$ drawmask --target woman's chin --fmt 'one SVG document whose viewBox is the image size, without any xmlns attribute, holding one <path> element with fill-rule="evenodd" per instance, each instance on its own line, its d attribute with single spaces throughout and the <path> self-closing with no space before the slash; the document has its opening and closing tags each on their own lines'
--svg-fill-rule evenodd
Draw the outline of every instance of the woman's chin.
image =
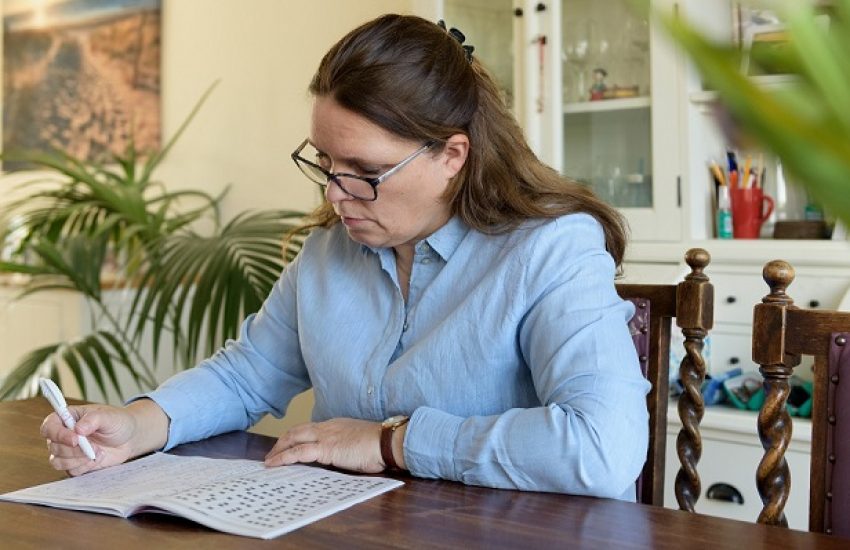
<svg viewBox="0 0 850 550">
<path fill-rule="evenodd" d="M 382 247 L 384 243 L 373 232 L 361 227 L 353 227 L 347 224 L 345 226 L 349 238 L 358 243 L 375 248 Z"/>
</svg>

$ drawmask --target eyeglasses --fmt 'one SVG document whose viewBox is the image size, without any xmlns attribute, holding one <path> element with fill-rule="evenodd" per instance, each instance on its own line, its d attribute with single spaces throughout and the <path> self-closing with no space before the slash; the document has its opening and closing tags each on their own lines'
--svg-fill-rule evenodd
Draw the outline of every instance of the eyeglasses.
<svg viewBox="0 0 850 550">
<path fill-rule="evenodd" d="M 314 149 L 306 138 L 301 144 L 291 155 L 292 159 L 304 175 L 309 179 L 324 189 L 330 181 L 336 183 L 343 192 L 354 198 L 367 201 L 373 201 L 377 199 L 377 186 L 393 174 L 397 172 L 435 144 L 435 141 L 429 141 L 400 162 L 382 174 L 376 177 L 371 177 L 345 173 L 331 173 L 328 156 Z M 313 149 L 313 153 L 307 155 L 314 157 L 316 161 L 308 160 L 302 156 L 302 152 L 308 147 Z M 327 167 L 321 166 L 326 163 Z"/>
</svg>

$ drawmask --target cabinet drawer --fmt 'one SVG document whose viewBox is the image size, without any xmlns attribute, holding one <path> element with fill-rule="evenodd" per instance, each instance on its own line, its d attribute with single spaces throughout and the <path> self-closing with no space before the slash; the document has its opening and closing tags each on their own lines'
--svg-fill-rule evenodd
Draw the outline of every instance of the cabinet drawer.
<svg viewBox="0 0 850 550">
<path fill-rule="evenodd" d="M 762 298 L 769 293 L 769 288 L 758 274 L 722 273 L 711 273 L 711 279 L 715 289 L 715 321 L 721 323 L 731 323 L 751 325 L 754 305 L 761 303 Z M 836 308 L 850 285 L 850 278 L 826 276 L 804 272 L 798 273 L 788 292 L 798 307 L 830 309 Z"/>
<path fill-rule="evenodd" d="M 701 482 L 702 492 L 696 506 L 696 511 L 703 514 L 752 522 L 756 522 L 762 506 L 756 487 L 755 473 L 763 452 L 755 434 L 753 434 L 753 445 L 748 445 L 703 437 L 703 453 L 697 467 Z M 785 456 L 791 472 L 792 489 L 785 507 L 785 513 L 791 528 L 808 530 L 809 466 L 809 453 L 789 450 Z M 667 433 L 667 446 L 665 488 L 665 507 L 678 508 L 674 490 L 675 478 L 679 465 L 675 447 L 676 433 Z M 720 483 L 729 484 L 738 490 L 743 498 L 743 504 L 707 498 L 706 494 L 712 486 Z"/>
<path fill-rule="evenodd" d="M 752 361 L 752 335 L 748 332 L 728 332 L 721 326 L 719 330 L 710 331 L 710 353 L 706 354 L 707 368 L 707 374 L 718 375 L 738 366 L 744 373 L 751 372 L 758 377 L 759 365 Z M 813 378 L 813 358 L 809 356 L 803 356 L 799 365 L 794 368 L 794 376 L 810 382 Z M 742 327 L 728 327 L 732 329 Z"/>
<path fill-rule="evenodd" d="M 743 372 L 758 371 L 759 366 L 752 361 L 752 348 L 751 335 L 747 333 L 731 333 L 714 330 L 710 332 L 711 351 L 708 372 L 714 375 L 723 373 L 733 368 L 741 368 Z"/>
<path fill-rule="evenodd" d="M 768 293 L 769 289 L 760 276 L 755 276 L 739 274 L 717 274 L 713 273 L 711 279 L 715 289 L 715 323 L 741 323 L 752 324 L 753 305 L 761 302 L 762 297 Z"/>
</svg>

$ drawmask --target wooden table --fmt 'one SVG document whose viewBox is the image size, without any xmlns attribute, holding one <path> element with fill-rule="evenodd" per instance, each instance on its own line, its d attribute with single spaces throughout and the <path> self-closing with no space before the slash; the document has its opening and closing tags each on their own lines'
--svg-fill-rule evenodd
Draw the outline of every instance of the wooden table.
<svg viewBox="0 0 850 550">
<path fill-rule="evenodd" d="M 0 545 L 4 548 L 106 548 L 131 549 L 186 548 L 201 549 L 274 547 L 317 548 L 438 548 L 464 549 L 479 548 L 772 548 L 806 549 L 847 548 L 849 540 L 630 503 L 582 497 L 478 488 L 451 482 L 424 480 L 401 476 L 407 485 L 268 542 L 215 532 L 180 518 L 149 513 L 129 519 L 22 504 L 0 502 Z M 45 443 L 38 434 L 39 424 L 50 411 L 45 399 L 35 399 L 0 403 L 0 494 L 65 477 L 48 465 Z M 261 458 L 274 442 L 273 438 L 236 432 L 175 449 L 178 454 L 202 454 L 206 456 Z"/>
</svg>

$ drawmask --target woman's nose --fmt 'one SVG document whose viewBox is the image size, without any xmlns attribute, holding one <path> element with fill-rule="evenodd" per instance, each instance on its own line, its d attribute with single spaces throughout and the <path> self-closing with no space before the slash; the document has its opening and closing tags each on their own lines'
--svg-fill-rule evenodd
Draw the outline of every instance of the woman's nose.
<svg viewBox="0 0 850 550">
<path fill-rule="evenodd" d="M 325 187 L 325 197 L 328 202 L 334 203 L 352 199 L 353 198 L 341 189 L 335 178 L 329 178 L 326 186 Z"/>
</svg>

